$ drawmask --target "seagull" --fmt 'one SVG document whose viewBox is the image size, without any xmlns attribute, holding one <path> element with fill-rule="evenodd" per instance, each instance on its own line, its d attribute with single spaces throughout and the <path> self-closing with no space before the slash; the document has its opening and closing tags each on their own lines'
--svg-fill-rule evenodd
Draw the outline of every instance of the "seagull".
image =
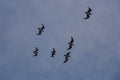
<svg viewBox="0 0 120 80">
<path fill-rule="evenodd" d="M 38 30 L 39 32 L 35 35 L 41 35 L 42 33 L 43 32 L 44 32 L 45 27 L 44 27 L 43 23 L 41 28 L 39 27 L 38 26 Z"/>
<path fill-rule="evenodd" d="M 74 40 L 72 36 L 71 37 L 71 41 L 69 43 L 68 41 L 69 47 L 67 50 L 69 50 L 73 47 L 71 46 L 74 46 L 73 41 L 74 43 Z"/>
<path fill-rule="evenodd" d="M 67 58 L 71 57 L 70 54 L 72 53 L 68 52 L 64 55 L 65 57 L 65 61 L 62 63 L 66 63 L 69 59 Z"/>
<path fill-rule="evenodd" d="M 52 52 L 51 57 L 55 57 L 53 56 L 57 54 L 55 54 L 56 52 L 56 51 L 53 47 L 53 51 L 52 49 L 51 54 Z"/>
<path fill-rule="evenodd" d="M 91 17 L 89 16 L 93 14 L 91 13 L 92 11 L 93 10 L 89 7 L 88 6 L 88 11 L 86 13 L 85 11 L 86 17 L 83 19 L 87 19 Z"/>
<path fill-rule="evenodd" d="M 35 57 L 36 56 L 38 55 L 38 50 L 39 52 L 38 48 L 35 47 L 35 49 L 33 52 Z"/>
</svg>

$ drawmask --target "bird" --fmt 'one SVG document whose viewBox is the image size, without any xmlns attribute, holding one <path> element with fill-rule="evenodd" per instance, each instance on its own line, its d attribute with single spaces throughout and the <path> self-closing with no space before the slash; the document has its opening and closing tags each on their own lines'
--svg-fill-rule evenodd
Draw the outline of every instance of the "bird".
<svg viewBox="0 0 120 80">
<path fill-rule="evenodd" d="M 42 33 L 43 32 L 44 32 L 45 27 L 42 23 L 42 27 L 40 27 L 42 28 L 38 27 L 38 31 L 40 31 L 35 35 L 41 35 Z"/>
<path fill-rule="evenodd" d="M 38 48 L 35 47 L 35 50 L 33 51 L 34 55 L 34 57 L 38 55 L 38 50 L 39 52 Z"/>
<path fill-rule="evenodd" d="M 64 55 L 65 57 L 65 59 L 63 63 L 66 63 L 69 59 L 67 58 L 71 57 L 70 54 L 72 53 L 68 52 Z"/>
<path fill-rule="evenodd" d="M 55 54 L 56 52 L 56 51 L 53 47 L 53 51 L 52 49 L 51 54 L 52 52 L 51 57 L 55 57 L 53 56 L 57 54 Z"/>
<path fill-rule="evenodd" d="M 93 14 L 91 13 L 92 11 L 92 10 L 89 6 L 88 9 L 85 13 L 86 15 L 87 16 L 83 19 L 89 19 L 91 17 L 89 16 Z"/>
<path fill-rule="evenodd" d="M 69 50 L 75 45 L 73 44 L 74 40 L 72 36 L 71 37 L 71 41 L 69 43 L 68 41 L 69 47 L 67 50 Z"/>
</svg>

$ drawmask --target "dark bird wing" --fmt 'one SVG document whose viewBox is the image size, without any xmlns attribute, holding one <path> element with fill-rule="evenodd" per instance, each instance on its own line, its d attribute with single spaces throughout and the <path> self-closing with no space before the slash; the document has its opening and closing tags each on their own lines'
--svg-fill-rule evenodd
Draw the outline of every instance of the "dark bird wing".
<svg viewBox="0 0 120 80">
<path fill-rule="evenodd" d="M 73 44 L 74 40 L 72 36 L 71 37 L 71 41 L 67 43 L 70 44 L 68 45 Z"/>
<path fill-rule="evenodd" d="M 89 7 L 88 6 L 88 11 L 85 13 L 89 13 L 87 14 L 92 15 L 91 11 L 92 13 L 92 9 Z"/>
<path fill-rule="evenodd" d="M 63 63 L 65 63 L 69 60 L 68 57 L 65 57 L 65 59 Z"/>
<path fill-rule="evenodd" d="M 89 19 L 90 17 L 91 16 L 87 13 L 86 12 L 86 17 L 83 19 Z"/>
<path fill-rule="evenodd" d="M 67 56 L 71 56 L 69 55 L 72 53 L 68 52 L 66 54 Z"/>
<path fill-rule="evenodd" d="M 88 12 L 91 12 L 92 10 L 89 6 L 88 8 Z"/>
<path fill-rule="evenodd" d="M 66 50 L 70 50 L 72 47 L 71 43 L 70 45 L 69 43 L 69 48 Z"/>
<path fill-rule="evenodd" d="M 34 55 L 35 56 L 39 55 L 37 54 L 38 52 L 37 51 L 33 51 Z"/>
<path fill-rule="evenodd" d="M 55 53 L 53 53 L 52 52 L 51 57 L 54 57 L 55 55 Z"/>
<path fill-rule="evenodd" d="M 71 43 L 75 42 L 74 41 L 73 37 L 71 35 Z"/>
<path fill-rule="evenodd" d="M 35 47 L 35 51 L 39 51 L 37 47 Z"/>
<path fill-rule="evenodd" d="M 55 53 L 56 52 L 54 48 L 53 49 L 51 52 L 51 53 Z"/>
<path fill-rule="evenodd" d="M 42 30 L 46 28 L 44 26 L 43 23 L 41 28 Z"/>
<path fill-rule="evenodd" d="M 35 35 L 41 35 L 43 33 L 40 31 Z"/>
</svg>

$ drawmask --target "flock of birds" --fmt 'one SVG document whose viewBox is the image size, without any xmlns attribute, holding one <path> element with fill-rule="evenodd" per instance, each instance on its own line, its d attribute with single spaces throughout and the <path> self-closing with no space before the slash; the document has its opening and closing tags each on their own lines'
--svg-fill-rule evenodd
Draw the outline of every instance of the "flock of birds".
<svg viewBox="0 0 120 80">
<path fill-rule="evenodd" d="M 68 43 L 69 46 L 67 50 L 68 52 L 65 54 L 64 55 L 65 59 L 63 63 L 66 63 L 69 59 L 70 56 L 71 58 L 70 54 L 72 53 L 68 51 L 73 48 L 74 44 L 74 40 L 72 36 L 71 35 L 71 39 Z M 86 15 L 87 16 L 83 19 L 89 19 L 91 17 L 89 16 L 93 14 L 91 13 L 92 11 L 92 10 L 89 6 L 88 9 L 85 13 Z M 45 27 L 42 23 L 42 27 L 38 27 L 38 33 L 35 35 L 41 35 L 42 33 L 43 32 L 44 32 Z M 34 55 L 35 56 L 33 57 L 38 56 L 39 50 L 36 46 L 34 52 L 33 50 Z M 56 51 L 54 47 L 51 52 L 51 57 L 54 57 L 56 55 Z"/>
</svg>

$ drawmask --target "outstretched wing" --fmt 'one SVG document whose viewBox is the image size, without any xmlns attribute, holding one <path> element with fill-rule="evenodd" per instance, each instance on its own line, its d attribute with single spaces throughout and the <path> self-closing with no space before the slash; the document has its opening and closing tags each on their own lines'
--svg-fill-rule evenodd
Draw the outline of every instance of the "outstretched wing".
<svg viewBox="0 0 120 80">
<path fill-rule="evenodd" d="M 56 51 L 53 47 L 53 52 L 57 52 Z"/>
<path fill-rule="evenodd" d="M 66 63 L 68 61 L 68 57 L 65 57 L 65 59 L 63 63 Z"/>
<path fill-rule="evenodd" d="M 71 43 L 75 42 L 74 41 L 73 37 L 71 35 Z"/>
<path fill-rule="evenodd" d="M 43 23 L 41 28 L 42 30 L 46 28 L 44 26 Z"/>
<path fill-rule="evenodd" d="M 67 55 L 70 55 L 72 53 L 68 52 Z"/>
<path fill-rule="evenodd" d="M 39 48 L 35 47 L 35 51 L 38 51 L 38 49 Z"/>
<path fill-rule="evenodd" d="M 72 47 L 72 45 L 69 45 L 69 48 L 66 50 L 70 50 Z"/>
<path fill-rule="evenodd" d="M 86 12 L 86 17 L 83 19 L 89 19 L 90 17 L 91 16 L 87 13 Z"/>
<path fill-rule="evenodd" d="M 88 12 L 91 12 L 92 10 L 89 6 L 88 8 Z"/>
<path fill-rule="evenodd" d="M 39 55 L 37 54 L 38 52 L 37 51 L 33 51 L 34 55 L 35 56 Z"/>
</svg>

